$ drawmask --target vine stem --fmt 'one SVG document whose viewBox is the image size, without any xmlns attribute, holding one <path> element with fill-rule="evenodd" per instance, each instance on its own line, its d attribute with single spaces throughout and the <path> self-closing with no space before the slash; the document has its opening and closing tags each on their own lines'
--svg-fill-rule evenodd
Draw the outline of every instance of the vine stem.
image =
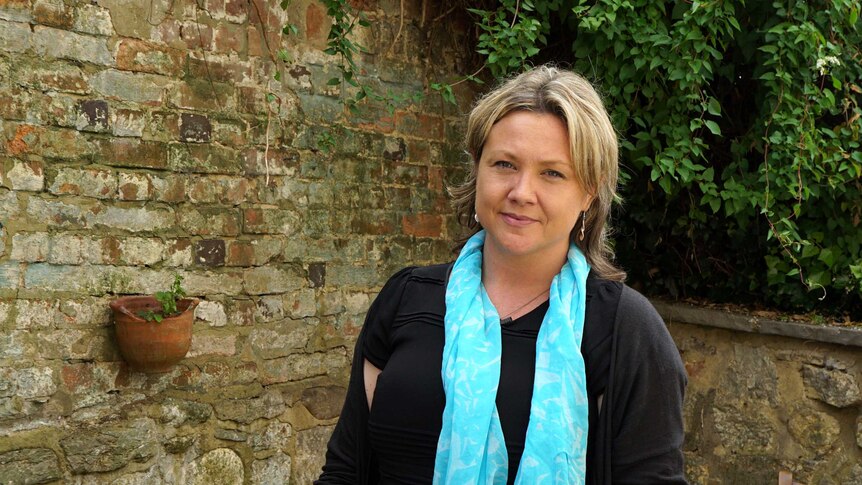
<svg viewBox="0 0 862 485">
<path fill-rule="evenodd" d="M 392 43 L 386 53 L 387 57 L 394 48 L 402 33 L 404 22 L 404 0 L 400 0 L 400 14 L 399 27 L 397 32 L 394 38 Z M 424 2 L 423 4 L 423 10 L 424 8 Z M 424 16 L 424 9 L 423 14 Z"/>
</svg>

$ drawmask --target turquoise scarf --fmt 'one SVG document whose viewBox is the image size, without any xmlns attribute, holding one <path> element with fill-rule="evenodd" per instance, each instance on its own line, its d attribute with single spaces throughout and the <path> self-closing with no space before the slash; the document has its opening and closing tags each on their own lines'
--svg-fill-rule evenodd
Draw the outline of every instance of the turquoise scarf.
<svg viewBox="0 0 862 485">
<path fill-rule="evenodd" d="M 438 443 L 434 475 L 434 485 L 505 485 L 508 473 L 508 456 L 495 402 L 500 376 L 501 346 L 500 318 L 483 287 L 481 278 L 482 256 L 485 232 L 481 230 L 466 243 L 453 267 L 446 290 L 445 343 L 443 352 L 442 377 L 446 397 L 442 429 Z M 569 249 L 566 263 L 550 285 L 550 304 L 537 338 L 535 379 L 525 446 L 515 484 L 583 484 L 585 479 L 588 409 L 584 362 L 580 350 L 583 331 L 587 274 L 590 269 L 581 251 L 573 243 Z"/>
</svg>

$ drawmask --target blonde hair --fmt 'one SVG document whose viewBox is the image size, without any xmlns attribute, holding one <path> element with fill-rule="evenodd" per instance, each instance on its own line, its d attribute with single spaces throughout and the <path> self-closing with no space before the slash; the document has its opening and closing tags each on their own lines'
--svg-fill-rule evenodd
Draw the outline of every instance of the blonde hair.
<svg viewBox="0 0 862 485">
<path fill-rule="evenodd" d="M 619 198 L 616 193 L 618 175 L 618 146 L 617 136 L 600 96 L 587 80 L 575 73 L 547 65 L 539 66 L 505 81 L 478 101 L 469 115 L 465 138 L 467 152 L 470 156 L 467 179 L 462 184 L 449 188 L 458 222 L 468 230 L 461 243 L 481 229 L 473 217 L 475 209 L 477 168 L 485 142 L 494 124 L 511 112 L 520 110 L 557 115 L 567 128 L 575 176 L 582 187 L 595 198 L 586 213 L 584 241 L 574 236 L 581 230 L 580 217 L 570 237 L 581 250 L 595 273 L 601 278 L 622 281 L 626 274 L 613 264 L 613 250 L 608 239 L 610 231 L 608 221 L 612 203 Z"/>
</svg>

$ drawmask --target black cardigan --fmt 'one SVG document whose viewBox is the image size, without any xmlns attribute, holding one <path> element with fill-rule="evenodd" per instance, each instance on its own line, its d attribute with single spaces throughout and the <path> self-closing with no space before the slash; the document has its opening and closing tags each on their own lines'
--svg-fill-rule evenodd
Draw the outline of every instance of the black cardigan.
<svg viewBox="0 0 862 485">
<path fill-rule="evenodd" d="M 625 285 L 596 278 L 591 275 L 587 284 L 586 317 L 582 347 L 588 374 L 588 394 L 592 394 L 589 387 L 604 389 L 600 413 L 596 411 L 595 399 L 591 399 L 587 463 L 587 483 L 592 485 L 619 484 L 685 484 L 681 446 L 683 439 L 682 408 L 686 376 L 679 354 L 662 320 L 645 298 Z M 375 460 L 368 444 L 368 410 L 363 381 L 364 342 L 369 330 L 367 324 L 358 337 L 344 407 L 329 443 L 323 473 L 315 483 L 320 485 L 337 484 L 374 485 L 377 481 Z M 402 270 L 391 278 L 369 310 L 366 322 L 385 304 L 380 297 L 396 298 L 400 305 L 415 299 L 403 298 L 403 291 L 422 291 L 422 300 L 434 302 L 442 309 L 445 305 L 445 284 L 450 264 Z M 410 312 L 412 308 L 398 308 L 399 312 Z"/>
</svg>

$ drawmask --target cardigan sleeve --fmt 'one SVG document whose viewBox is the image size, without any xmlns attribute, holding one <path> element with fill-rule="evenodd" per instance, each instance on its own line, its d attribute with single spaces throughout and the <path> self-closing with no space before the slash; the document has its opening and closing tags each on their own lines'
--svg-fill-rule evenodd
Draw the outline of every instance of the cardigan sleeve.
<svg viewBox="0 0 862 485">
<path fill-rule="evenodd" d="M 611 466 L 612 484 L 685 484 L 682 448 L 684 435 L 683 420 L 683 401 L 687 378 L 679 353 L 663 321 L 646 298 L 630 288 L 624 286 L 616 318 L 616 343 L 612 389 L 613 404 L 610 408 L 611 432 L 612 437 Z"/>
<path fill-rule="evenodd" d="M 340 416 L 327 446 L 326 459 L 320 476 L 314 485 L 363 485 L 371 483 L 370 478 L 375 472 L 372 463 L 373 458 L 368 445 L 367 426 L 369 411 L 365 392 L 363 374 L 364 361 L 367 357 L 371 363 L 379 367 L 385 365 L 383 352 L 388 348 L 387 340 L 393 317 L 398 308 L 407 279 L 413 268 L 407 268 L 400 271 L 390 278 L 368 310 L 364 324 L 356 343 L 345 400 Z M 366 349 L 384 349 L 374 356 L 366 355 Z"/>
</svg>

